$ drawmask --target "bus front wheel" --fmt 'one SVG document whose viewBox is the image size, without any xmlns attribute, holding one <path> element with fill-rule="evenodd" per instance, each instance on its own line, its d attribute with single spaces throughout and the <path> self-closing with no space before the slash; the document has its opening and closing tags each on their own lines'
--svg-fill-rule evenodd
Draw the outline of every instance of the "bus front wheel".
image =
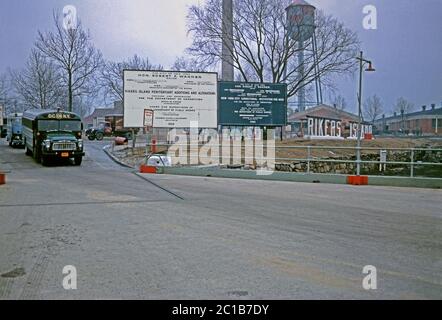
<svg viewBox="0 0 442 320">
<path fill-rule="evenodd" d="M 37 163 L 41 163 L 41 153 L 38 149 L 34 147 L 33 150 L 33 156 L 35 160 Z"/>
<path fill-rule="evenodd" d="M 80 166 L 82 162 L 82 157 L 75 157 L 74 159 L 74 163 L 76 166 Z"/>
<path fill-rule="evenodd" d="M 42 155 L 40 158 L 40 162 L 43 166 L 47 166 L 48 164 L 48 159 L 47 157 Z"/>
</svg>

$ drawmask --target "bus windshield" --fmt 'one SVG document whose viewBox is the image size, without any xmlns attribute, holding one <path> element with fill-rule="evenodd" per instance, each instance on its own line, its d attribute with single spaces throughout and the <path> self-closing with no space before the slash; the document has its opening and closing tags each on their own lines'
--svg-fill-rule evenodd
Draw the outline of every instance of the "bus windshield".
<svg viewBox="0 0 442 320">
<path fill-rule="evenodd" d="M 50 120 L 39 120 L 38 123 L 38 131 L 81 131 L 81 122 L 79 121 L 70 121 L 64 120 L 66 121 Z"/>
<path fill-rule="evenodd" d="M 10 121 L 12 125 L 21 125 L 22 121 L 22 119 L 20 118 L 10 118 Z"/>
</svg>

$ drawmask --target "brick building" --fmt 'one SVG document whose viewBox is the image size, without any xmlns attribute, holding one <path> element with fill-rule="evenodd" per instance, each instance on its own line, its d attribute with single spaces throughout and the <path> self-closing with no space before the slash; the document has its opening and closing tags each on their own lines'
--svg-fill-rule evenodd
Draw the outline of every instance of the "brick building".
<svg viewBox="0 0 442 320">
<path fill-rule="evenodd" d="M 295 112 L 288 117 L 288 122 L 290 126 L 291 136 L 295 137 L 326 138 L 338 139 L 349 138 L 356 138 L 357 136 L 358 116 L 354 114 L 323 104 L 300 112 Z M 368 123 L 362 121 L 362 137 L 366 133 L 372 133 L 372 126 Z"/>
<path fill-rule="evenodd" d="M 114 116 L 123 117 L 123 106 L 122 101 L 116 101 L 113 108 L 95 108 L 94 112 L 90 115 L 89 116 L 84 118 L 83 121 L 86 127 L 97 127 L 100 123 L 105 122 L 105 118 L 109 116 Z"/>
<path fill-rule="evenodd" d="M 436 104 L 432 104 L 428 110 L 426 106 L 422 107 L 421 111 L 409 113 L 394 113 L 394 115 L 389 117 L 382 116 L 382 118 L 375 121 L 375 133 L 382 134 L 401 134 L 408 135 L 410 134 L 422 136 L 429 136 L 442 135 L 442 108 L 436 108 Z"/>
</svg>

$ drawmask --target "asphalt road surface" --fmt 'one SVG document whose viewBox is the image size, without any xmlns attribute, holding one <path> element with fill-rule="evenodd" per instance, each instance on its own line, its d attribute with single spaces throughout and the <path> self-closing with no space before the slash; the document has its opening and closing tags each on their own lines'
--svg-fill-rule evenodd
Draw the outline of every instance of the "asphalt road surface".
<svg viewBox="0 0 442 320">
<path fill-rule="evenodd" d="M 158 175 L 145 175 L 141 177 L 111 161 L 102 150 L 104 142 L 86 142 L 87 155 L 81 167 L 65 164 L 43 167 L 25 155 L 23 149 L 11 149 L 2 141 L 0 145 L 0 169 L 7 171 L 7 184 L 0 187 L 0 299 L 409 299 L 442 299 L 442 194 L 440 190 L 312 184 Z M 67 265 L 74 265 L 77 271 L 77 290 L 64 290 L 62 269 Z M 362 285 L 365 265 L 375 266 L 377 271 L 377 290 L 365 290 Z"/>
</svg>

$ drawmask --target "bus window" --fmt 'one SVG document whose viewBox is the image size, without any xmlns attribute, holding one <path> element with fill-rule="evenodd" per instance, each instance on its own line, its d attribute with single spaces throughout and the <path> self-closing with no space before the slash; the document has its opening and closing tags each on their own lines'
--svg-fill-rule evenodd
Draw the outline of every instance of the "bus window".
<svg viewBox="0 0 442 320">
<path fill-rule="evenodd" d="M 48 131 L 59 130 L 59 121 L 55 120 L 39 120 L 38 123 L 38 131 Z"/>
<path fill-rule="evenodd" d="M 52 131 L 56 130 L 67 131 L 81 131 L 81 121 L 72 121 L 66 120 L 68 121 L 48 120 L 39 120 L 38 125 L 38 130 L 41 131 Z"/>
<path fill-rule="evenodd" d="M 60 121 L 60 130 L 67 131 L 81 131 L 81 122 L 79 121 Z"/>
</svg>

